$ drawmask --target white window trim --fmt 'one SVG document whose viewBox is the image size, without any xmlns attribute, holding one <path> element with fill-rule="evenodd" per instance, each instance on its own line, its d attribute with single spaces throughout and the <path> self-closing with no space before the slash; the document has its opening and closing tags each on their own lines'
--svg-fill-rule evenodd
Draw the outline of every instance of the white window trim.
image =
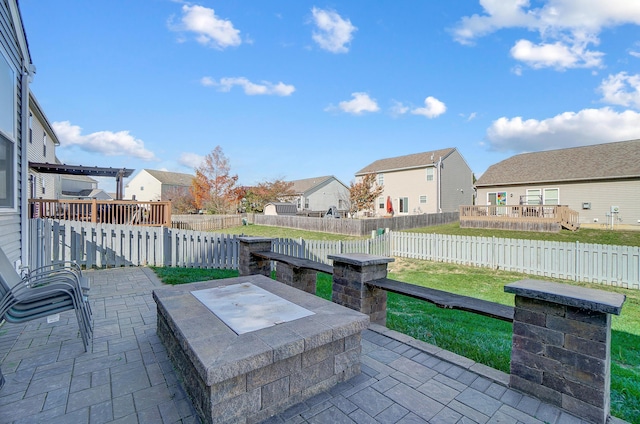
<svg viewBox="0 0 640 424">
<path fill-rule="evenodd" d="M 13 184 L 13 207 L 6 207 L 0 206 L 0 213 L 14 213 L 18 212 L 20 207 L 18 193 L 18 176 L 17 172 L 18 168 L 18 145 L 17 141 L 18 137 L 17 118 L 19 112 L 18 109 L 17 99 L 18 93 L 16 79 L 18 73 L 12 62 L 8 57 L 4 50 L 0 44 L 0 55 L 7 64 L 13 73 L 13 82 L 12 86 L 13 96 L 13 105 L 12 134 L 8 134 L 0 128 L 0 133 L 8 142 L 13 144 L 12 153 L 13 151 L 13 169 L 12 167 L 13 176 L 12 180 Z"/>
<path fill-rule="evenodd" d="M 556 190 L 558 195 L 557 198 L 557 205 L 560 205 L 560 188 L 550 187 L 548 188 L 543 188 L 542 191 L 542 199 L 543 205 L 546 205 L 546 191 L 549 190 Z"/>
</svg>

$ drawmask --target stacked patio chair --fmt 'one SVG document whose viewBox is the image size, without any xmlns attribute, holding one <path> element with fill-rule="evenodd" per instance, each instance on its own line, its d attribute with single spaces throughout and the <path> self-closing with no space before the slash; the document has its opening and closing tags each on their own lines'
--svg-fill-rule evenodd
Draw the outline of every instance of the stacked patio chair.
<svg viewBox="0 0 640 424">
<path fill-rule="evenodd" d="M 76 264 L 64 263 L 58 263 L 28 271 L 24 277 L 17 272 L 0 247 L 0 321 L 4 320 L 9 323 L 21 323 L 71 310 L 75 312 L 84 346 L 87 352 L 92 332 L 92 315 L 88 300 L 89 281 L 87 277 L 82 275 L 80 268 Z M 4 385 L 4 379 L 0 370 L 0 388 Z"/>
</svg>

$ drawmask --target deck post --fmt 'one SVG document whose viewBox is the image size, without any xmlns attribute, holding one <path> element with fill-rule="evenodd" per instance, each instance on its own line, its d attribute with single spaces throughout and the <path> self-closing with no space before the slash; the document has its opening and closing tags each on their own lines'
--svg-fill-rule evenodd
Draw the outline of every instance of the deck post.
<svg viewBox="0 0 640 424">
<path fill-rule="evenodd" d="M 625 299 L 625 295 L 569 285 L 536 280 L 522 280 L 505 286 L 504 291 L 515 294 L 515 309 L 513 327 L 510 386 L 560 407 L 585 420 L 597 424 L 606 424 L 610 412 L 611 342 L 611 314 L 619 315 Z"/>
<path fill-rule="evenodd" d="M 258 252 L 271 251 L 272 243 L 273 239 L 261 237 L 239 237 L 239 276 L 246 276 L 258 274 L 264 275 L 270 278 L 271 272 L 270 260 L 253 255 L 252 252 Z"/>
<path fill-rule="evenodd" d="M 333 270 L 332 301 L 341 305 L 369 315 L 371 322 L 382 325 L 386 325 L 386 312 L 387 294 L 386 290 L 370 286 L 366 283 L 379 279 L 386 278 L 388 263 L 393 262 L 394 258 L 364 254 L 342 254 L 338 255 L 328 255 L 329 259 L 333 260 Z"/>
</svg>

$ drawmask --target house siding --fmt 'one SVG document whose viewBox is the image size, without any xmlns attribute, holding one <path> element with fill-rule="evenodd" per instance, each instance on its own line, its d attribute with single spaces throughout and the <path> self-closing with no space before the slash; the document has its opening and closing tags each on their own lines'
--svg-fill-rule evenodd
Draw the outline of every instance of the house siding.
<svg viewBox="0 0 640 424">
<path fill-rule="evenodd" d="M 473 202 L 474 189 L 473 191 L 473 173 L 463 157 L 456 149 L 443 160 L 443 166 L 441 170 L 441 204 L 442 212 L 458 212 L 460 205 L 471 205 Z"/>
<path fill-rule="evenodd" d="M 134 195 L 136 200 L 141 201 L 156 201 L 161 199 L 162 193 L 162 184 L 154 177 L 144 170 L 142 170 L 127 183 L 125 190 L 125 199 L 133 199 Z"/>
<path fill-rule="evenodd" d="M 579 224 L 593 224 L 596 218 L 599 224 L 606 224 L 611 206 L 619 206 L 620 211 L 617 217 L 623 219 L 617 223 L 629 225 L 640 225 L 640 194 L 640 179 L 621 180 L 563 183 L 531 184 L 514 186 L 492 187 L 481 187 L 477 189 L 477 203 L 481 205 L 487 205 L 487 194 L 491 192 L 507 192 L 507 205 L 519 205 L 520 196 L 527 195 L 527 190 L 534 189 L 559 188 L 559 204 L 565 205 L 579 213 Z M 583 203 L 590 203 L 590 209 L 582 209 Z"/>
<path fill-rule="evenodd" d="M 6 0 L 0 0 L 0 49 L 9 62 L 14 68 L 16 80 L 16 117 L 15 138 L 11 141 L 15 142 L 14 148 L 16 155 L 14 174 L 17 180 L 16 201 L 16 209 L 9 211 L 0 209 L 0 245 L 11 261 L 15 261 L 21 258 L 22 240 L 21 236 L 22 186 L 22 137 L 21 133 L 22 123 L 22 106 L 23 102 L 22 95 L 22 66 L 23 58 L 16 33 L 13 27 L 13 21 L 9 4 Z"/>
<path fill-rule="evenodd" d="M 301 202 L 302 207 L 304 207 L 305 199 L 309 199 L 309 207 L 308 209 L 316 211 L 327 211 L 332 205 L 342 209 L 347 209 L 347 203 L 349 199 L 349 189 L 336 179 L 330 179 L 317 186 L 305 193 L 305 196 L 302 196 Z M 340 207 L 340 203 L 343 203 L 342 207 Z"/>
<path fill-rule="evenodd" d="M 30 112 L 32 116 L 31 134 L 30 139 L 26 142 L 28 158 L 29 162 L 46 163 L 56 163 L 55 154 L 55 148 L 53 134 L 49 133 L 40 119 L 37 113 L 30 108 Z M 59 198 L 60 192 L 60 176 L 55 174 L 47 173 L 39 173 L 30 169 L 29 174 L 34 176 L 35 189 L 33 193 L 28 190 L 28 195 L 33 198 L 55 199 Z M 47 142 L 46 156 L 44 154 L 44 145 L 45 133 Z M 33 185 L 29 184 L 26 186 L 30 187 Z M 45 189 L 43 193 L 43 184 Z"/>
<path fill-rule="evenodd" d="M 386 204 L 387 197 L 391 197 L 394 213 L 396 215 L 406 215 L 424 213 L 438 213 L 437 201 L 438 187 L 437 182 L 439 177 L 434 167 L 434 177 L 432 181 L 427 181 L 426 172 L 427 166 L 409 170 L 383 172 L 384 178 L 383 185 L 384 189 L 382 194 L 384 207 L 379 209 L 379 202 L 376 200 L 375 211 L 377 216 L 383 216 L 387 215 Z M 400 212 L 400 199 L 405 197 L 408 201 L 408 212 Z M 420 196 L 427 196 L 427 204 L 419 204 Z"/>
</svg>

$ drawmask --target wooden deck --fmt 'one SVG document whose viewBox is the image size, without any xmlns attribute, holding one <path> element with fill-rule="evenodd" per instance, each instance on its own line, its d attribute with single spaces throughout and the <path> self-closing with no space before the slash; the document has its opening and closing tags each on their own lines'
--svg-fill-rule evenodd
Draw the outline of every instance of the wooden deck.
<svg viewBox="0 0 640 424">
<path fill-rule="evenodd" d="M 556 205 L 503 205 L 499 206 L 493 205 L 476 205 L 472 206 L 460 206 L 460 227 L 465 228 L 491 228 L 523 231 L 558 232 L 563 228 L 574 231 L 579 228 L 578 213 L 566 206 Z"/>
</svg>

